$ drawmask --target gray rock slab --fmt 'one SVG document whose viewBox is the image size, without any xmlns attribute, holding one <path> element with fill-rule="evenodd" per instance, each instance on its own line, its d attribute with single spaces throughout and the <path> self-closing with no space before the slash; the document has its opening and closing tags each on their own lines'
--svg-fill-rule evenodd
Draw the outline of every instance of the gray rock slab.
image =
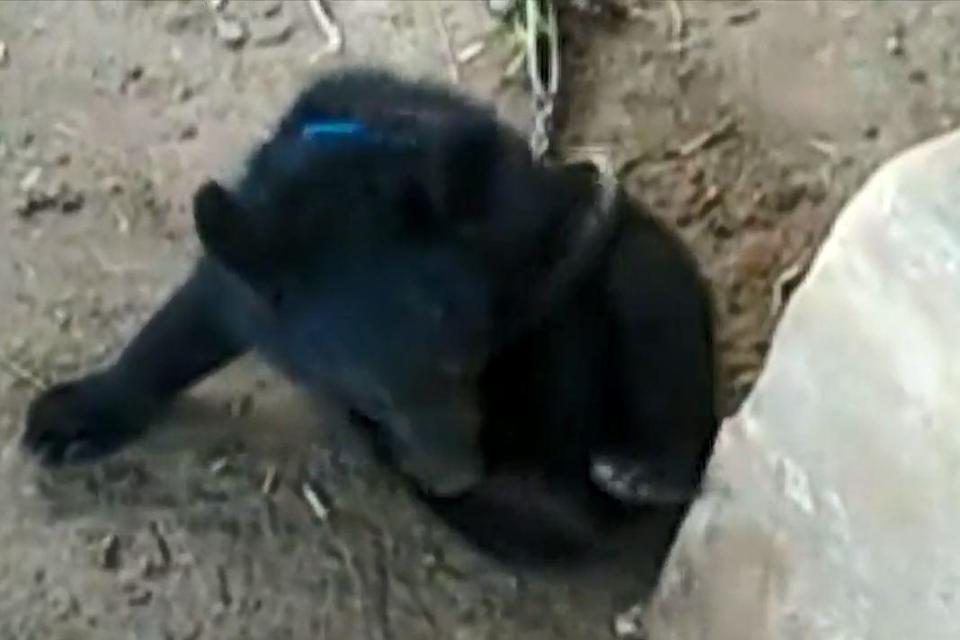
<svg viewBox="0 0 960 640">
<path fill-rule="evenodd" d="M 725 423 L 709 472 L 709 489 L 688 515 L 648 610 L 646 623 L 651 640 L 853 639 L 932 640 L 960 638 L 960 472 L 960 180 L 960 135 L 960 131 L 913 148 L 883 165 L 846 206 L 804 281 L 787 307 L 760 380 L 739 413 Z"/>
</svg>

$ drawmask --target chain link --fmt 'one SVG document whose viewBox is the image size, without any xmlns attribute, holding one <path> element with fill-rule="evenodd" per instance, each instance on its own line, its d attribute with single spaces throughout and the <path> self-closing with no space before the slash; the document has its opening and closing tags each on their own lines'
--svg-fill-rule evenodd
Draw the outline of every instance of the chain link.
<svg viewBox="0 0 960 640">
<path fill-rule="evenodd" d="M 531 151 L 537 159 L 543 158 L 550 149 L 555 103 L 560 84 L 560 53 L 559 32 L 556 9 L 552 0 L 526 0 L 525 8 L 526 50 L 527 69 L 532 90 L 533 124 L 530 140 Z M 544 61 L 548 78 L 542 78 L 541 73 L 544 69 Z M 546 51 L 542 49 L 545 40 Z"/>
<path fill-rule="evenodd" d="M 545 100 L 541 102 L 535 99 L 533 108 L 534 110 L 532 130 L 530 136 L 529 142 L 532 153 L 537 160 L 542 159 L 550 149 L 550 136 L 552 132 L 552 120 L 554 105 L 553 100 Z"/>
</svg>

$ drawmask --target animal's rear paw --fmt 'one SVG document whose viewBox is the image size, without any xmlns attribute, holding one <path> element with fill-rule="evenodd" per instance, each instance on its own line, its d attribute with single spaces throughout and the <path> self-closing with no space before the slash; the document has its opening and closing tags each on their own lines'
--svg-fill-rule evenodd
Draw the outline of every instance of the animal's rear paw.
<svg viewBox="0 0 960 640">
<path fill-rule="evenodd" d="M 146 420 L 129 420 L 122 411 L 102 401 L 102 394 L 94 392 L 95 382 L 85 380 L 57 385 L 45 391 L 30 404 L 26 418 L 26 427 L 22 442 L 23 446 L 46 464 L 51 465 L 92 461 L 116 451 L 141 435 L 146 426 Z"/>
<path fill-rule="evenodd" d="M 591 459 L 590 476 L 595 485 L 609 495 L 626 504 L 636 506 L 666 506 L 687 504 L 697 497 L 699 489 L 695 482 L 675 479 L 664 473 L 657 472 L 653 467 L 640 461 L 628 460 L 613 456 L 596 456 Z"/>
</svg>

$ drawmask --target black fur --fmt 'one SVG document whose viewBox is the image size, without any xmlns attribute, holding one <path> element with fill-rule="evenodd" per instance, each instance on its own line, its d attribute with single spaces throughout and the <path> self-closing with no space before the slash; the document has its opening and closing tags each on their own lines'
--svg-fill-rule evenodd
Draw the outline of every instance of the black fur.
<svg viewBox="0 0 960 640">
<path fill-rule="evenodd" d="M 111 367 L 44 392 L 29 408 L 24 444 L 49 464 L 88 460 L 111 453 L 136 438 L 175 395 L 253 347 L 306 387 L 333 390 L 370 431 L 387 461 L 413 479 L 413 488 L 431 509 L 482 548 L 508 559 L 559 560 L 580 557 L 657 502 L 684 503 L 695 494 L 716 433 L 711 313 L 708 292 L 685 248 L 621 192 L 590 228 L 598 189 L 592 172 L 535 164 L 520 137 L 501 125 L 488 110 L 435 86 L 407 82 L 380 71 L 350 71 L 321 78 L 296 101 L 271 138 L 251 158 L 244 178 L 230 189 L 210 181 L 197 191 L 194 203 L 197 230 L 206 251 L 192 275 L 140 332 Z M 312 122 L 361 122 L 364 130 L 352 135 L 306 135 Z"/>
</svg>

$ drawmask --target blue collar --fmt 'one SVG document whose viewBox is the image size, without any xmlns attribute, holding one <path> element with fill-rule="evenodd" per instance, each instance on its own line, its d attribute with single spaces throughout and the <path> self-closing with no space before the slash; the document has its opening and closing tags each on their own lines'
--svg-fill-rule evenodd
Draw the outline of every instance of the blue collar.
<svg viewBox="0 0 960 640">
<path fill-rule="evenodd" d="M 340 140 L 347 143 L 352 142 L 380 145 L 397 149 L 411 149 L 417 146 L 416 138 L 412 135 L 402 131 L 387 131 L 370 129 L 361 120 L 345 119 L 333 119 L 329 120 L 315 120 L 306 122 L 301 128 L 300 133 L 302 139 L 310 141 L 324 142 Z"/>
<path fill-rule="evenodd" d="M 313 140 L 321 138 L 339 137 L 346 138 L 367 138 L 369 133 L 368 129 L 362 122 L 354 120 L 320 120 L 307 122 L 301 129 L 301 135 L 304 139 Z"/>
</svg>

